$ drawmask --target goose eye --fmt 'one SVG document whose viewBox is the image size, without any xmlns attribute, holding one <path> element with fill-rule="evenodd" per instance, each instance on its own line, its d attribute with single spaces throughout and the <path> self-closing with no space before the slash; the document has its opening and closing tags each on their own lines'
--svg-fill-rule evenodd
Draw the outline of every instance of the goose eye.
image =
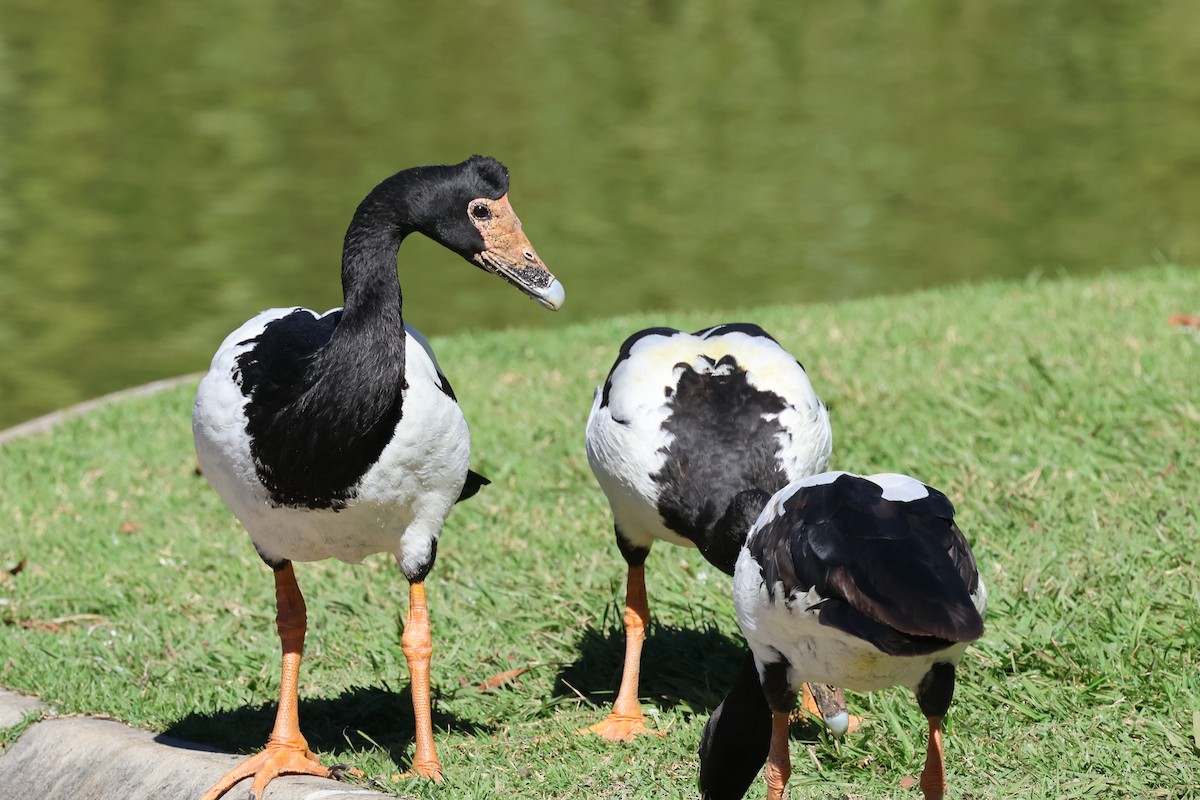
<svg viewBox="0 0 1200 800">
<path fill-rule="evenodd" d="M 487 220 L 491 215 L 489 208 L 483 204 L 477 204 L 471 208 L 471 215 L 477 220 Z"/>
</svg>

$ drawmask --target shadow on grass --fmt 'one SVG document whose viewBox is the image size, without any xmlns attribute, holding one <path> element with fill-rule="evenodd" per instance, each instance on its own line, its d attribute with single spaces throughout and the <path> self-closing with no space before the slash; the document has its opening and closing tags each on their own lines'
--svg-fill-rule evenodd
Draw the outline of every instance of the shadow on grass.
<svg viewBox="0 0 1200 800">
<path fill-rule="evenodd" d="M 333 699 L 300 699 L 299 710 L 302 731 L 313 751 L 322 753 L 382 748 L 396 764 L 407 764 L 406 752 L 414 737 L 413 712 L 409 688 L 397 693 L 381 688 L 353 688 Z M 217 749 L 224 752 L 250 754 L 264 748 L 273 725 L 277 704 L 273 701 L 261 705 L 207 714 L 190 714 L 172 725 L 158 737 L 166 744 L 181 748 L 193 742 L 202 749 Z M 453 715 L 439 712 L 435 699 L 433 720 L 436 738 L 439 729 L 451 728 L 467 734 L 490 733 L 495 728 L 461 719 Z"/>
<path fill-rule="evenodd" d="M 680 708 L 706 719 L 721 701 L 733 683 L 747 648 L 741 638 L 731 638 L 713 626 L 694 629 L 652 624 L 643 646 L 639 697 L 662 710 Z M 595 706 L 597 723 L 609 710 L 619 687 L 624 657 L 625 636 L 623 628 L 611 628 L 605 631 L 589 628 L 584 631 L 578 646 L 580 658 L 563 668 L 555 680 L 554 697 L 583 697 Z M 824 725 L 809 717 L 794 717 L 790 726 L 790 736 L 793 740 L 812 742 L 827 734 Z"/>
<path fill-rule="evenodd" d="M 652 623 L 643 646 L 639 692 L 641 698 L 663 710 L 682 707 L 694 714 L 707 716 L 719 703 L 733 682 L 745 649 L 744 643 L 728 636 L 711 625 L 698 628 L 663 626 Z M 581 695 L 604 713 L 614 700 L 619 686 L 624 657 L 625 637 L 623 628 L 598 629 L 590 627 L 584 630 L 577 646 L 579 658 L 561 670 L 555 681 L 554 695 L 575 697 Z"/>
</svg>

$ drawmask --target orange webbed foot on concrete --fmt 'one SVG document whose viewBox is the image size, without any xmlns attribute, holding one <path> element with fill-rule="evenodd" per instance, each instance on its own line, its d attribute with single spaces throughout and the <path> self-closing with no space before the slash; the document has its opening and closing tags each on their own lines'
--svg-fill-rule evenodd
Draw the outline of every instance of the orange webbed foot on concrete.
<svg viewBox="0 0 1200 800">
<path fill-rule="evenodd" d="M 299 774 L 330 778 L 338 776 L 337 772 L 322 765 L 303 740 L 293 744 L 279 744 L 272 742 L 261 752 L 247 759 L 225 775 L 204 794 L 201 800 L 216 800 L 240 781 L 250 777 L 254 778 L 250 791 L 251 800 L 260 800 L 267 785 L 275 778 L 283 774 Z"/>
<path fill-rule="evenodd" d="M 245 778 L 253 778 L 250 794 L 251 800 L 260 800 L 267 785 L 280 774 L 294 774 L 340 778 L 345 769 L 339 766 L 333 769 L 323 766 L 309 748 L 299 726 L 297 687 L 306 626 L 306 609 L 290 562 L 285 562 L 275 573 L 278 629 L 282 647 L 280 696 L 274 728 L 263 751 L 246 759 L 226 774 L 204 794 L 201 800 L 216 800 Z"/>
</svg>

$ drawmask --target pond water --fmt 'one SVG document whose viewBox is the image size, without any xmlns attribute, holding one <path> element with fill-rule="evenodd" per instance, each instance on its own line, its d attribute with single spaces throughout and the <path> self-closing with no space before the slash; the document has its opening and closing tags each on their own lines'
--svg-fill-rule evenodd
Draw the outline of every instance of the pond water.
<svg viewBox="0 0 1200 800">
<path fill-rule="evenodd" d="M 300 304 L 323 309 L 340 304 L 340 239 L 355 205 L 376 181 L 407 165 L 457 161 L 476 151 L 500 157 L 512 171 L 511 198 L 534 244 L 568 289 L 565 309 L 554 316 L 428 242 L 407 241 L 400 256 L 406 318 L 429 334 L 510 326 L 554 326 L 622 312 L 809 302 L 1039 272 L 1076 274 L 1195 258 L 1200 238 L 1200 6 L 1195 0 L 1049 0 L 984 3 L 853 0 L 846 2 L 621 2 L 461 0 L 450 5 L 356 0 L 338 4 L 117 2 L 56 4 L 0 0 L 0 426 L 135 382 L 202 369 L 226 332 L 263 307 Z"/>
</svg>

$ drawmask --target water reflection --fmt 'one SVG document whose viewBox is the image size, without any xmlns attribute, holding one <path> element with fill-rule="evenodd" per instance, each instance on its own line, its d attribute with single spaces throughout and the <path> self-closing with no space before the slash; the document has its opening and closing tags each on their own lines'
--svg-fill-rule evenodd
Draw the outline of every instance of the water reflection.
<svg viewBox="0 0 1200 800">
<path fill-rule="evenodd" d="M 571 301 L 560 315 L 543 314 L 523 298 L 425 242 L 408 241 L 402 254 L 406 317 L 428 333 L 509 325 L 548 326 L 633 310 L 815 301 L 1043 270 L 1079 273 L 1195 256 L 1200 199 L 1200 6 L 1186 0 L 1016 3 L 900 2 L 614 3 L 469 1 L 442 7 L 366 0 L 333 6 L 92 2 L 62 6 L 0 1 L 0 426 L 98 393 L 202 367 L 225 332 L 264 306 L 295 304 L 337 306 L 340 236 L 358 199 L 379 179 L 401 167 L 489 152 L 505 161 L 513 172 L 512 198 L 536 247 L 567 287 Z"/>
</svg>

